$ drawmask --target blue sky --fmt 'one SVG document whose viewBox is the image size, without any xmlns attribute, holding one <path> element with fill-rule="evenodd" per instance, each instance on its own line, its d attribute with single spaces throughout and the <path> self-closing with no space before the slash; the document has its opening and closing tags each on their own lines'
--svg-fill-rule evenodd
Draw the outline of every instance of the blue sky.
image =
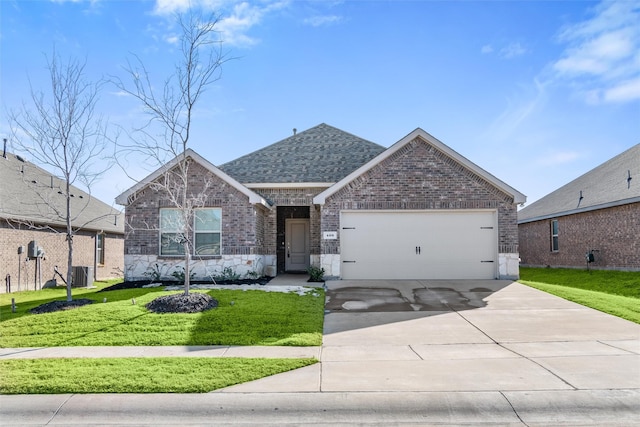
<svg viewBox="0 0 640 427">
<path fill-rule="evenodd" d="M 199 104 L 190 147 L 218 165 L 290 136 L 294 127 L 300 132 L 323 122 L 388 147 L 419 127 L 528 196 L 529 204 L 640 141 L 640 2 L 542 1 L 269 1 L 191 0 L 191 6 L 219 12 L 223 18 L 219 25 L 227 48 L 236 59 L 224 64 L 222 78 L 209 88 Z M 11 138 L 6 112 L 29 101 L 29 81 L 35 89 L 47 90 L 46 58 L 55 48 L 60 57 L 86 60 L 86 79 L 95 80 L 109 76 L 127 77 L 121 68 L 132 54 L 139 56 L 159 84 L 173 71 L 176 49 L 173 13 L 189 6 L 186 0 L 128 1 L 108 0 L 41 0 L 23 1 L 1 0 L 0 5 L 0 136 Z M 98 107 L 114 128 L 140 125 L 145 120 L 138 105 L 108 84 L 102 90 Z M 92 188 L 92 193 L 111 205 L 117 195 L 135 183 L 115 167 Z M 151 172 L 131 166 L 130 174 L 139 179 Z"/>
</svg>

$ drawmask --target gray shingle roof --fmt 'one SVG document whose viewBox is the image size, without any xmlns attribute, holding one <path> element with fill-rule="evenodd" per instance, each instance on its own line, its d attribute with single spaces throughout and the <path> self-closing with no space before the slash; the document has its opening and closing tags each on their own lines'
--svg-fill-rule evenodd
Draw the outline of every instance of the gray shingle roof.
<svg viewBox="0 0 640 427">
<path fill-rule="evenodd" d="M 614 206 L 631 203 L 640 202 L 640 143 L 623 152 L 560 188 L 542 198 L 518 212 L 518 222 L 523 223 Z"/>
<path fill-rule="evenodd" d="M 15 155 L 7 153 L 6 158 L 0 157 L 0 218 L 30 222 L 41 225 L 64 226 L 64 213 L 62 219 L 55 211 L 65 212 L 65 197 L 60 192 L 64 187 L 64 182 L 43 169 L 31 163 L 18 159 Z M 78 188 L 72 187 L 71 192 L 74 196 L 71 200 L 72 213 L 76 216 L 71 223 L 75 227 L 81 227 L 86 230 L 94 230 L 124 234 L 124 217 L 122 213 Z"/>
<path fill-rule="evenodd" d="M 219 166 L 221 170 L 243 184 L 254 183 L 332 183 L 338 181 L 385 150 L 382 146 L 353 135 L 323 123 L 308 130 L 301 132 L 261 149 Z"/>
</svg>

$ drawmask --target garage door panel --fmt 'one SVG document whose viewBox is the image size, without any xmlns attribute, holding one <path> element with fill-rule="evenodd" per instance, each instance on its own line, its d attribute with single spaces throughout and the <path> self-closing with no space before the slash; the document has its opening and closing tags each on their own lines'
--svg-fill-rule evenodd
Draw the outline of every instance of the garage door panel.
<svg viewBox="0 0 640 427">
<path fill-rule="evenodd" d="M 497 259 L 497 230 L 494 211 L 458 211 L 420 212 L 386 211 L 370 212 L 342 212 L 341 243 L 342 277 L 346 279 L 374 279 L 378 278 L 401 279 L 461 279 L 494 278 Z"/>
</svg>

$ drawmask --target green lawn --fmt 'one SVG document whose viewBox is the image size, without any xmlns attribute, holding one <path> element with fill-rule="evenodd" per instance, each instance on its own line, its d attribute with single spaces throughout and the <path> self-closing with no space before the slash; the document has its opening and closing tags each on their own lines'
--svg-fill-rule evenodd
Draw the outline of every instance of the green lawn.
<svg viewBox="0 0 640 427">
<path fill-rule="evenodd" d="M 284 345 L 307 346 L 321 345 L 324 310 L 324 290 L 311 288 L 306 294 L 232 290 L 205 291 L 220 302 L 217 308 L 203 313 L 191 314 L 159 314 L 148 312 L 143 305 L 159 296 L 171 293 L 158 288 L 97 292 L 112 283 L 98 283 L 97 289 L 73 289 L 74 299 L 89 298 L 95 303 L 70 310 L 38 315 L 29 313 L 30 309 L 47 302 L 65 299 L 65 289 L 49 289 L 0 295 L 0 347 L 105 346 L 132 345 Z M 206 392 L 317 363 L 315 359 L 182 358 L 181 358 L 125 358 L 6 360 L 0 361 L 0 394 L 93 393 L 191 393 Z M 12 313 L 11 298 L 16 301 L 17 311 Z"/>
<path fill-rule="evenodd" d="M 30 308 L 55 299 L 64 299 L 64 289 L 23 292 L 0 296 L 0 347 L 104 346 L 133 345 L 277 345 L 310 346 L 321 345 L 324 310 L 324 291 L 320 289 L 311 289 L 303 296 L 293 293 L 232 290 L 211 290 L 205 292 L 219 300 L 219 305 L 216 309 L 194 314 L 158 314 L 147 311 L 144 305 L 159 296 L 171 293 L 155 288 L 99 292 L 92 290 L 74 290 L 74 298 L 86 298 L 96 301 L 92 304 L 70 310 L 37 315 L 28 313 Z M 11 313 L 11 297 L 16 299 L 17 313 Z"/>
<path fill-rule="evenodd" d="M 638 323 L 640 323 L 640 272 L 631 272 L 594 270 L 590 271 L 573 269 L 535 268 L 529 268 L 521 267 L 520 272 L 520 282 L 530 286 L 592 308 Z"/>
<path fill-rule="evenodd" d="M 270 359 L 228 358 L 184 358 L 178 358 L 60 359 L 4 360 L 0 361 L 0 394 L 53 394 L 76 393 L 203 393 L 317 363 L 316 359 Z"/>
</svg>

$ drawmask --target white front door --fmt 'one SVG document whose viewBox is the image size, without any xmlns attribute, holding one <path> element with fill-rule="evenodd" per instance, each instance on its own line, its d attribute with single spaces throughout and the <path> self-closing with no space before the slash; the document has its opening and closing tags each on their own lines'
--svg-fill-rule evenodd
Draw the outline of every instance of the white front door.
<svg viewBox="0 0 640 427">
<path fill-rule="evenodd" d="M 306 271 L 309 266 L 310 258 L 309 219 L 285 219 L 285 238 L 286 242 L 285 267 L 285 271 Z"/>
</svg>

